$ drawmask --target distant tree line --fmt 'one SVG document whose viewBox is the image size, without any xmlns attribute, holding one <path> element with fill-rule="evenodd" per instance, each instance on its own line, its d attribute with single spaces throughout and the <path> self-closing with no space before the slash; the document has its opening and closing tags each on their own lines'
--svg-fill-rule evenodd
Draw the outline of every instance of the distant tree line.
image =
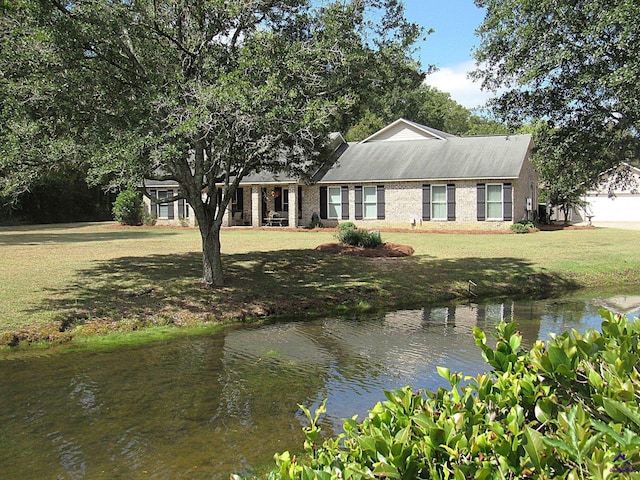
<svg viewBox="0 0 640 480">
<path fill-rule="evenodd" d="M 510 133 L 506 125 L 473 112 L 458 103 L 448 94 L 418 81 L 385 95 L 381 96 L 372 95 L 364 97 L 366 99 L 352 117 L 342 119 L 336 128 L 342 128 L 348 142 L 362 140 L 400 117 L 456 135 L 477 135 Z M 104 221 L 113 219 L 112 208 L 116 195 L 109 184 L 88 184 L 86 168 L 81 165 L 60 163 L 60 169 L 53 169 L 45 174 L 18 195 L 4 197 L 0 206 L 0 223 L 59 223 L 85 221 Z"/>
<path fill-rule="evenodd" d="M 85 178 L 87 174 L 79 168 L 75 169 L 67 168 L 60 172 L 42 177 L 28 189 L 15 198 L 0 198 L 0 225 L 83 222 L 90 221 L 106 221 L 112 219 L 112 204 L 117 194 L 105 190 L 101 185 L 88 185 Z"/>
</svg>

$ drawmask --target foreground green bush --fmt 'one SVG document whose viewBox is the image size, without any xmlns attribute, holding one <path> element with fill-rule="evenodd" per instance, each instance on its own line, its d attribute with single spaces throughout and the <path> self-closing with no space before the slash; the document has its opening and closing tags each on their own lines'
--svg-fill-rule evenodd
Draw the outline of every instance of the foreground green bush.
<svg viewBox="0 0 640 480">
<path fill-rule="evenodd" d="M 438 373 L 449 381 L 451 389 L 413 392 L 409 387 L 386 393 L 387 400 L 376 405 L 361 423 L 355 417 L 345 420 L 343 434 L 321 441 L 318 419 L 324 411 L 324 404 L 313 415 L 303 407 L 311 423 L 305 430 L 305 458 L 294 458 L 287 452 L 275 456 L 277 468 L 269 475 L 269 479 L 432 479 L 557 478 L 576 479 L 637 478 L 640 471 L 640 385 L 638 367 L 640 320 L 632 321 L 602 310 L 602 333 L 590 329 L 583 336 L 574 330 L 546 342 L 538 341 L 529 352 L 520 348 L 521 338 L 513 323 L 498 325 L 495 348 L 488 347 L 484 331 L 475 328 L 474 337 L 492 371 L 474 378 L 464 377 L 445 368 L 438 368 Z"/>
</svg>

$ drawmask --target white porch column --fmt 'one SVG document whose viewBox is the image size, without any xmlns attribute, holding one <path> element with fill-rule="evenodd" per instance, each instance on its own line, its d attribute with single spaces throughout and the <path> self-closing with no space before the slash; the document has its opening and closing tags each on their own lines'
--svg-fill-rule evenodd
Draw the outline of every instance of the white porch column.
<svg viewBox="0 0 640 480">
<path fill-rule="evenodd" d="M 222 222 L 222 226 L 227 227 L 233 226 L 232 225 L 232 214 L 231 212 L 232 206 L 230 201 L 229 204 L 226 209 L 223 216 Z"/>
<path fill-rule="evenodd" d="M 257 227 L 261 227 L 261 219 L 262 217 L 261 212 L 261 206 L 262 204 L 260 194 L 261 194 L 261 190 L 260 186 L 251 186 L 251 224 L 254 228 Z"/>
<path fill-rule="evenodd" d="M 288 200 L 289 204 L 288 217 L 288 226 L 294 228 L 298 227 L 298 189 L 296 184 L 292 184 L 287 186 L 288 192 Z"/>
</svg>

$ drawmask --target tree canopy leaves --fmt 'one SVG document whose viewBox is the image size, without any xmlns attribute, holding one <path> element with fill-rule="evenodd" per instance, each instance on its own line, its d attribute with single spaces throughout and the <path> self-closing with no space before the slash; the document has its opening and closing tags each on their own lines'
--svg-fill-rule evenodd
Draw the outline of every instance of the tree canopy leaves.
<svg viewBox="0 0 640 480">
<path fill-rule="evenodd" d="M 203 237 L 204 278 L 207 283 L 223 283 L 219 251 L 219 230 L 225 210 L 240 180 L 249 173 L 266 170 L 302 175 L 323 159 L 327 133 L 344 123 L 363 95 L 383 94 L 401 79 L 422 79 L 419 67 L 411 57 L 411 47 L 421 34 L 421 29 L 404 18 L 402 3 L 395 0 L 325 2 L 315 7 L 307 0 L 149 0 L 114 2 L 103 0 L 81 0 L 77 2 L 13 0 L 1 20 L 0 59 L 3 130 L 0 134 L 2 186 L 5 195 L 27 190 L 33 178 L 66 162 L 88 162 L 91 179 L 116 186 L 139 184 L 143 178 L 174 179 L 181 187 L 180 195 L 192 205 Z"/>
<path fill-rule="evenodd" d="M 587 189 L 598 183 L 600 173 L 624 162 L 635 162 L 639 156 L 638 133 L 640 125 L 640 85 L 637 81 L 640 70 L 640 35 L 636 24 L 640 14 L 640 4 L 632 0 L 581 0 L 577 2 L 564 0 L 475 0 L 476 6 L 486 9 L 486 16 L 478 31 L 482 41 L 475 54 L 479 66 L 474 74 L 489 89 L 504 89 L 502 94 L 492 103 L 493 110 L 509 122 L 545 121 L 550 132 L 543 138 L 541 162 L 550 157 L 553 168 L 547 168 L 550 174 L 545 180 L 553 182 L 555 178 L 574 178 L 573 187 Z"/>
</svg>

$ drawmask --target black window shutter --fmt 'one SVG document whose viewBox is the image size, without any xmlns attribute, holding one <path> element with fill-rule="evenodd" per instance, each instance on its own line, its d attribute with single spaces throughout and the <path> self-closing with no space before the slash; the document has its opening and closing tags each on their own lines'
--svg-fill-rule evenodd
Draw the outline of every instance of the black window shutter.
<svg viewBox="0 0 640 480">
<path fill-rule="evenodd" d="M 485 187 L 486 187 L 484 183 L 478 183 L 477 186 L 477 221 L 486 221 L 486 208 L 485 204 L 486 202 L 485 191 Z"/>
<path fill-rule="evenodd" d="M 328 196 L 327 187 L 320 187 L 320 218 L 323 219 L 327 219 Z"/>
<path fill-rule="evenodd" d="M 156 201 L 158 194 L 157 190 L 153 189 L 151 191 L 150 189 L 151 203 L 151 211 L 150 213 L 156 217 L 158 217 L 159 212 L 158 211 L 158 205 Z"/>
<path fill-rule="evenodd" d="M 170 202 L 169 204 L 168 202 L 168 219 L 170 220 L 174 219 L 174 202 Z M 168 197 L 172 197 L 174 194 L 172 190 L 167 191 L 167 195 Z"/>
<path fill-rule="evenodd" d="M 363 186 L 355 186 L 354 190 L 355 192 L 355 220 L 363 220 Z"/>
<path fill-rule="evenodd" d="M 179 199 L 178 202 L 178 217 L 181 218 L 186 218 L 187 216 L 185 213 L 185 200 L 183 199 Z"/>
<path fill-rule="evenodd" d="M 274 202 L 274 208 L 276 212 L 279 212 L 283 210 L 283 194 L 284 196 L 283 189 L 280 187 L 274 187 L 273 191 L 275 195 Z"/>
<path fill-rule="evenodd" d="M 349 195 L 348 186 L 341 186 L 341 217 L 344 221 L 349 219 Z"/>
<path fill-rule="evenodd" d="M 385 192 L 384 185 L 377 185 L 377 219 L 385 219 Z"/>
<path fill-rule="evenodd" d="M 513 204 L 512 197 L 512 183 L 503 183 L 503 219 L 506 221 L 510 221 L 513 219 L 512 208 Z"/>
<path fill-rule="evenodd" d="M 298 214 L 298 218 L 302 218 L 302 187 L 298 185 L 297 190 L 297 204 Z"/>
<path fill-rule="evenodd" d="M 244 208 L 243 207 L 244 196 L 243 193 L 243 189 L 242 187 L 238 187 L 236 191 L 236 197 L 237 201 L 236 203 L 237 207 L 237 211 L 243 212 Z"/>
<path fill-rule="evenodd" d="M 447 221 L 455 221 L 456 217 L 455 189 L 455 184 L 447 184 Z"/>
<path fill-rule="evenodd" d="M 424 184 L 422 187 L 422 219 L 426 221 L 430 221 L 431 217 L 430 212 L 431 202 L 431 198 L 430 184 Z"/>
</svg>

